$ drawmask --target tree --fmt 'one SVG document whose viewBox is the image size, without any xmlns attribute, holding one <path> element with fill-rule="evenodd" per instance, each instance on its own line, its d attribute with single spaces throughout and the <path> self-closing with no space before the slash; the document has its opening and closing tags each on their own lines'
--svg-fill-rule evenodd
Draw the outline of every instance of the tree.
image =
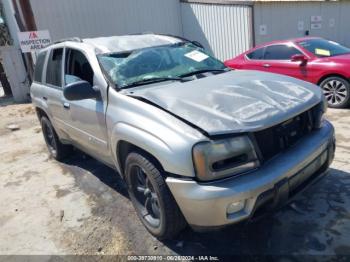
<svg viewBox="0 0 350 262">
<path fill-rule="evenodd" d="M 12 44 L 12 40 L 9 33 L 8 29 L 5 23 L 4 17 L 3 13 L 4 15 L 2 4 L 2 2 L 0 2 L 0 46 L 10 45 Z"/>
</svg>

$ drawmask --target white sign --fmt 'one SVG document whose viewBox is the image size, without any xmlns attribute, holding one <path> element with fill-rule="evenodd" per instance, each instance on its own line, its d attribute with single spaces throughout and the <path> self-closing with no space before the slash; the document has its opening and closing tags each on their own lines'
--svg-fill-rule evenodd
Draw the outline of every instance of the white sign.
<svg viewBox="0 0 350 262">
<path fill-rule="evenodd" d="M 267 25 L 265 24 L 263 24 L 259 26 L 259 34 L 262 35 L 267 35 Z"/>
<path fill-rule="evenodd" d="M 320 23 L 315 23 L 311 24 L 311 29 L 313 30 L 317 30 L 322 28 L 322 24 Z"/>
<path fill-rule="evenodd" d="M 37 51 L 45 47 L 51 43 L 51 40 L 50 35 L 48 30 L 45 30 L 41 31 L 37 31 L 19 32 L 18 34 L 19 42 L 22 52 L 25 53 L 35 51 Z"/>
<path fill-rule="evenodd" d="M 304 31 L 304 21 L 298 21 L 297 27 L 298 29 L 298 31 Z"/>
<path fill-rule="evenodd" d="M 312 24 L 314 22 L 321 22 L 322 20 L 322 16 L 318 15 L 316 16 L 311 16 L 311 20 Z"/>
<path fill-rule="evenodd" d="M 190 52 L 184 55 L 187 57 L 197 62 L 201 62 L 208 58 L 209 56 L 199 51 L 195 50 L 195 51 Z"/>
</svg>

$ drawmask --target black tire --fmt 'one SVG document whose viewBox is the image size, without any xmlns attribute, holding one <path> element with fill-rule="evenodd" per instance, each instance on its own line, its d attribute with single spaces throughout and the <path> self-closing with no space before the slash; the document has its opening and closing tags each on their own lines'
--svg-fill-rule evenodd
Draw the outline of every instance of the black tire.
<svg viewBox="0 0 350 262">
<path fill-rule="evenodd" d="M 44 138 L 50 154 L 53 158 L 57 160 L 61 160 L 68 156 L 71 151 L 72 151 L 72 147 L 69 145 L 62 144 L 59 139 L 50 121 L 47 117 L 43 116 L 42 118 L 41 116 L 41 125 Z"/>
<path fill-rule="evenodd" d="M 324 94 L 326 97 L 328 104 L 329 107 L 334 108 L 345 108 L 349 106 L 350 102 L 350 85 L 349 81 L 341 77 L 333 76 L 334 77 L 329 77 L 322 81 L 320 85 L 323 90 Z"/>
<path fill-rule="evenodd" d="M 154 236 L 160 239 L 169 239 L 173 238 L 181 231 L 185 228 L 187 224 L 176 202 L 167 186 L 165 181 L 161 174 L 161 172 L 147 157 L 142 154 L 133 152 L 128 155 L 125 164 L 125 177 L 128 188 L 129 195 L 139 218 L 149 232 Z M 142 176 L 146 180 L 142 181 Z"/>
</svg>

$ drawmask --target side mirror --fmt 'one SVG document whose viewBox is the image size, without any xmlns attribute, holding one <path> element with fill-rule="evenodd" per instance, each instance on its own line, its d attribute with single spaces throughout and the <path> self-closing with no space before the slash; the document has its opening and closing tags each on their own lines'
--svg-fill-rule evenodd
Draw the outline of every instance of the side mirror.
<svg viewBox="0 0 350 262">
<path fill-rule="evenodd" d="M 305 64 L 306 63 L 308 59 L 305 55 L 301 54 L 296 54 L 291 56 L 291 61 L 296 62 L 302 62 L 302 64 Z"/>
<path fill-rule="evenodd" d="M 82 80 L 81 81 L 75 82 L 67 85 L 63 90 L 63 94 L 66 99 L 69 100 L 75 101 L 76 100 L 81 100 L 93 98 L 97 98 L 99 93 L 95 90 L 89 82 Z"/>
<path fill-rule="evenodd" d="M 196 46 L 200 48 L 205 49 L 204 47 L 200 42 L 196 41 L 192 41 L 191 43 Z"/>
</svg>

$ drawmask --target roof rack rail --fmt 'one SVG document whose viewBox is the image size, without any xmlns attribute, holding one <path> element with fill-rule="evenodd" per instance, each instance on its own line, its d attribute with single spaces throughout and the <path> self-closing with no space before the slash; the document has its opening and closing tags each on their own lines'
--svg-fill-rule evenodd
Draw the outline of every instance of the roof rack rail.
<svg viewBox="0 0 350 262">
<path fill-rule="evenodd" d="M 176 38 L 181 40 L 185 42 L 192 42 L 192 41 L 186 38 L 180 36 L 169 34 L 160 34 L 158 35 L 165 36 Z"/>
<path fill-rule="evenodd" d="M 77 37 L 73 37 L 71 38 L 66 38 L 58 40 L 53 42 L 52 44 L 56 44 L 68 41 L 73 42 L 83 42 L 81 38 Z"/>
<path fill-rule="evenodd" d="M 131 33 L 127 35 L 139 35 L 152 34 L 156 35 L 165 36 L 176 38 L 181 40 L 185 42 L 191 42 L 190 40 L 180 36 L 169 34 L 160 33 L 156 33 L 149 31 L 150 32 L 135 33 Z"/>
<path fill-rule="evenodd" d="M 152 34 L 156 34 L 154 32 L 150 31 L 147 31 L 143 32 L 131 33 L 125 34 L 129 36 L 137 35 L 141 35 Z"/>
</svg>

